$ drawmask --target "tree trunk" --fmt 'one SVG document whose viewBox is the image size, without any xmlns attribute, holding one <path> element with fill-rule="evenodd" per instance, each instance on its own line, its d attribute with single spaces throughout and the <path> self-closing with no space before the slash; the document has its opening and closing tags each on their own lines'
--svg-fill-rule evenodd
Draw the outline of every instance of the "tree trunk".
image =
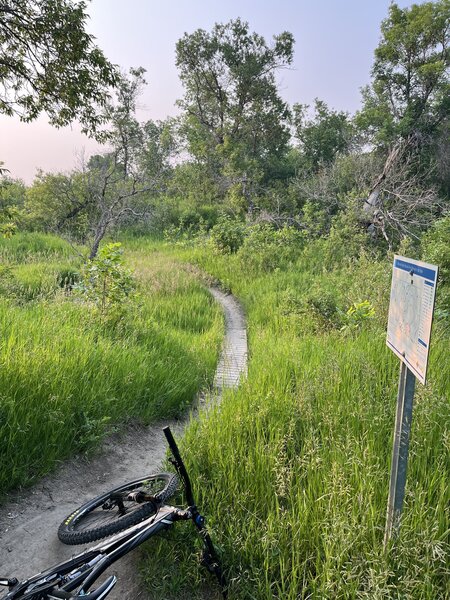
<svg viewBox="0 0 450 600">
<path fill-rule="evenodd" d="M 100 243 L 104 236 L 106 232 L 107 228 L 107 223 L 100 222 L 97 226 L 95 233 L 94 240 L 89 257 L 89 260 L 93 260 L 97 255 Z"/>
<path fill-rule="evenodd" d="M 385 162 L 382 173 L 380 174 L 372 188 L 367 199 L 364 204 L 364 211 L 371 213 L 375 213 L 379 203 L 379 198 L 382 184 L 386 179 L 389 173 L 398 160 L 405 147 L 405 143 L 404 140 L 398 140 L 391 149 Z"/>
</svg>

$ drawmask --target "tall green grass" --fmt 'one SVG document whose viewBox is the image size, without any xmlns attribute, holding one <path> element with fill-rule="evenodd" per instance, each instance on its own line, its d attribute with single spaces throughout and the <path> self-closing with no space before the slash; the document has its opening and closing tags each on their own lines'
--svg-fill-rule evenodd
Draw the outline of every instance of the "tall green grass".
<svg viewBox="0 0 450 600">
<path fill-rule="evenodd" d="M 45 250 L 44 237 L 39 238 L 39 262 L 33 262 L 32 252 L 23 248 L 18 235 L 12 247 L 4 251 L 16 276 L 14 286 L 17 293 L 0 296 L 0 495 L 10 489 L 27 483 L 51 469 L 55 462 L 71 455 L 76 451 L 92 447 L 112 425 L 137 418 L 147 422 L 156 418 L 178 416 L 186 410 L 198 390 L 212 379 L 222 331 L 222 315 L 212 299 L 193 274 L 177 267 L 173 261 L 159 254 L 133 252 L 128 257 L 139 280 L 139 295 L 120 322 L 113 324 L 99 318 L 92 307 L 71 297 L 67 290 L 60 288 L 54 276 L 59 270 L 76 267 L 63 252 L 59 264 L 52 249 L 59 245 L 49 237 L 49 250 Z M 48 256 L 53 262 L 45 263 L 43 256 Z M 25 255 L 26 263 L 20 262 Z"/>
<path fill-rule="evenodd" d="M 53 260 L 56 258 L 73 258 L 80 249 L 76 249 L 63 239 L 53 235 L 36 232 L 24 232 L 9 238 L 0 237 L 0 261 L 3 262 L 23 263 L 28 262 L 38 262 L 44 259 Z"/>
<path fill-rule="evenodd" d="M 391 267 L 390 261 L 373 261 L 368 256 L 325 272 L 317 268 L 320 256 L 311 264 L 308 256 L 314 255 L 314 248 L 308 248 L 295 266 L 268 274 L 252 272 L 233 255 L 222 257 L 203 250 L 175 251 L 180 258 L 196 262 L 238 295 L 246 308 L 249 323 L 250 359 L 248 380 L 235 392 L 226 392 L 220 405 L 189 426 L 182 446 L 202 505 L 207 509 L 231 582 L 232 599 L 386 599 L 443 599 L 449 597 L 448 539 L 449 361 L 449 340 L 444 327 L 435 327 L 428 386 L 417 385 L 407 487 L 401 536 L 389 554 L 382 552 L 399 364 L 397 358 L 386 348 L 385 338 Z M 166 545 L 157 550 L 163 560 L 147 565 L 155 598 L 176 598 L 185 593 L 192 581 L 192 543 L 184 538 L 186 552 L 179 549 L 168 559 Z M 353 303 L 368 300 L 374 305 L 377 317 L 354 328 L 343 328 L 333 320 Z M 169 575 L 156 587 L 156 571 L 173 558 L 179 561 L 180 573 L 175 591 L 171 588 Z M 336 314 L 329 317 L 330 297 L 334 299 Z"/>
</svg>

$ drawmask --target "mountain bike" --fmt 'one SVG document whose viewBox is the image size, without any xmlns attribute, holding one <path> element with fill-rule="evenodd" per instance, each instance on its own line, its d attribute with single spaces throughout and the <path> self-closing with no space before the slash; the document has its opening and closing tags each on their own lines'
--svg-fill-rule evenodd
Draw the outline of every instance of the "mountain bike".
<svg viewBox="0 0 450 600">
<path fill-rule="evenodd" d="M 1 600 L 101 600 L 109 594 L 118 579 L 113 575 L 108 577 L 94 589 L 90 588 L 112 564 L 150 538 L 164 530 L 171 528 L 176 522 L 190 520 L 196 528 L 204 544 L 201 564 L 217 577 L 223 597 L 227 598 L 227 586 L 217 552 L 205 525 L 205 518 L 199 512 L 195 502 L 189 476 L 170 428 L 166 426 L 163 431 L 172 454 L 170 460 L 178 474 L 162 473 L 141 478 L 118 487 L 86 503 L 71 513 L 61 524 L 57 536 L 66 544 L 82 544 L 105 538 L 106 540 L 74 557 L 23 581 L 13 578 L 0 578 L 0 584 L 10 589 Z M 166 505 L 167 500 L 177 491 L 179 479 L 183 482 L 187 504 L 185 508 Z"/>
</svg>

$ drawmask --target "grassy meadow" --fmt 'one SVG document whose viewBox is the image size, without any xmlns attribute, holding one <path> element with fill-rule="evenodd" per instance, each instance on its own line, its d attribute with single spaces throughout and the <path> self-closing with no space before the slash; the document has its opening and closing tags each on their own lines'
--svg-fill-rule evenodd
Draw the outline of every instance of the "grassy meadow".
<svg viewBox="0 0 450 600">
<path fill-rule="evenodd" d="M 38 478 L 58 461 L 95 445 L 110 428 L 135 417 L 147 422 L 158 417 L 178 416 L 186 409 L 198 389 L 211 381 L 222 336 L 223 316 L 205 289 L 205 272 L 239 297 L 247 313 L 249 341 L 249 376 L 237 391 L 226 391 L 221 404 L 191 422 L 181 443 L 201 506 L 206 512 L 230 579 L 230 598 L 238 600 L 361 599 L 442 600 L 449 596 L 448 540 L 449 360 L 449 329 L 444 310 L 435 321 L 427 387 L 417 383 L 407 489 L 401 535 L 388 554 L 382 551 L 399 363 L 385 344 L 392 261 L 365 252 L 348 261 L 322 240 L 308 244 L 294 259 L 280 243 L 283 260 L 276 266 L 273 249 L 248 254 L 220 254 L 204 244 L 180 245 L 140 238 L 124 238 L 125 259 L 138 281 L 137 294 L 117 322 L 101 319 L 94 307 L 66 289 L 81 267 L 74 249 L 57 238 L 36 234 L 21 234 L 0 242 L 0 317 L 2 333 L 0 344 L 0 489 L 2 493 Z M 165 539 L 147 544 L 144 568 L 150 594 L 160 600 L 215 597 L 216 587 L 194 562 L 199 546 L 189 527 L 178 527 Z"/>
<path fill-rule="evenodd" d="M 171 258 L 151 250 L 129 252 L 125 257 L 127 265 L 133 268 L 138 283 L 137 294 L 118 321 L 110 322 L 100 317 L 96 309 L 67 290 L 66 282 L 80 269 L 80 259 L 69 245 L 53 236 L 32 233 L 17 235 L 9 239 L 0 239 L 0 328 L 0 496 L 9 490 L 28 483 L 50 470 L 56 462 L 95 445 L 109 429 L 131 419 L 140 419 L 146 422 L 162 417 L 178 417 L 186 410 L 199 388 L 208 384 L 213 375 L 222 334 L 223 321 L 221 312 L 195 274 L 187 269 L 180 269 Z"/>
<path fill-rule="evenodd" d="M 405 506 L 400 538 L 387 555 L 382 551 L 399 368 L 399 360 L 386 348 L 385 341 L 392 261 L 364 255 L 327 269 L 322 241 L 307 247 L 295 263 L 266 272 L 235 255 L 219 255 L 208 248 L 170 249 L 180 259 L 195 263 L 221 281 L 241 299 L 247 312 L 250 349 L 249 377 L 237 392 L 227 391 L 220 406 L 192 422 L 182 443 L 200 500 L 219 543 L 231 582 L 231 598 L 254 600 L 345 599 L 443 599 L 449 597 L 449 502 L 448 475 L 450 374 L 449 369 L 449 330 L 444 319 L 435 322 L 427 387 L 417 383 Z M 161 562 L 148 561 L 148 580 L 155 598 L 204 598 L 204 581 L 192 592 L 194 543 L 186 533 L 176 533 L 186 544 L 186 550 L 174 549 L 169 557 L 164 542 L 159 548 Z M 350 306 L 368 301 L 374 310 L 373 316 L 359 306 L 360 316 L 346 313 Z M 173 576 L 172 560 L 180 561 L 177 577 Z M 165 565 L 170 565 L 165 576 L 160 574 Z"/>
</svg>

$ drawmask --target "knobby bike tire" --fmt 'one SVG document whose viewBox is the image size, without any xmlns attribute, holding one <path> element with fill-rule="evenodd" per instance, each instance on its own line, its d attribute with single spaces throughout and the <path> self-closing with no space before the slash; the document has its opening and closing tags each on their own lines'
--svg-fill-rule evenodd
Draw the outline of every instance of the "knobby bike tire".
<svg viewBox="0 0 450 600">
<path fill-rule="evenodd" d="M 122 485 L 87 502 L 70 514 L 60 525 L 58 531 L 58 537 L 62 543 L 73 545 L 89 543 L 115 534 L 141 522 L 155 513 L 157 504 L 164 504 L 176 492 L 178 485 L 178 479 L 176 475 L 168 473 L 158 473 Z M 139 504 L 135 502 L 129 502 L 127 506 L 127 512 L 121 515 L 114 503 L 114 495 L 133 491 L 140 488 L 146 489 L 155 499 L 157 503 L 151 502 L 146 502 Z M 107 502 L 112 502 L 113 508 L 103 508 Z M 157 486 L 158 491 L 154 491 Z"/>
</svg>

